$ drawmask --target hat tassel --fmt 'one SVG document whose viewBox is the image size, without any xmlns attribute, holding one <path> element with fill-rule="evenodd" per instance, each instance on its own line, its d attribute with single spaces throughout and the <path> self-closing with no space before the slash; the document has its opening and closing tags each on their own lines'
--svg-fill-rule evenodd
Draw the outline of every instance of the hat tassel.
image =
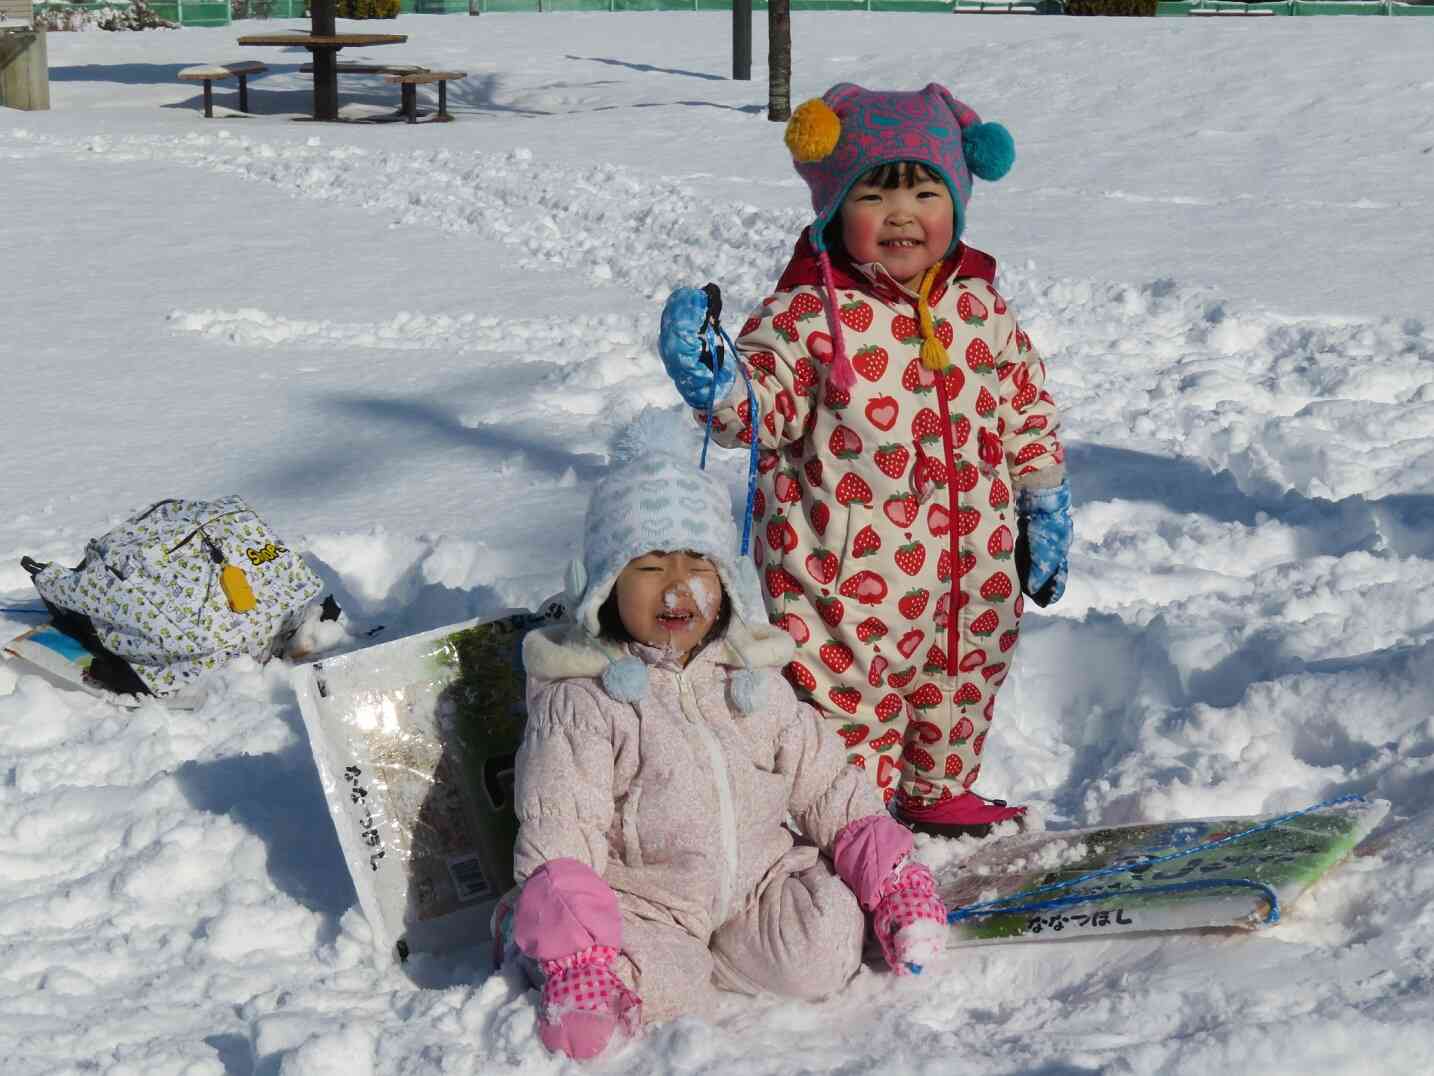
<svg viewBox="0 0 1434 1076">
<path fill-rule="evenodd" d="M 929 296 L 939 269 L 940 262 L 928 268 L 919 286 L 917 308 L 921 334 L 923 338 L 920 353 L 923 366 L 929 370 L 938 372 L 946 369 L 950 364 L 949 355 L 940 339 L 936 337 L 933 317 L 929 304 Z"/>
<path fill-rule="evenodd" d="M 840 323 L 837 298 L 830 261 L 826 250 L 821 250 L 819 260 L 827 305 L 827 320 L 832 336 L 834 355 L 830 380 L 840 390 L 848 391 L 856 385 L 855 372 L 847 355 Z"/>
</svg>

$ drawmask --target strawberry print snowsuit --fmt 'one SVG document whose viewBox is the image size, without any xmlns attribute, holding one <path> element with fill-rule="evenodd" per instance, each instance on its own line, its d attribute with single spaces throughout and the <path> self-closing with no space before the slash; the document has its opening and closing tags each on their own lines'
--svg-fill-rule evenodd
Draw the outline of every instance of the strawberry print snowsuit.
<svg viewBox="0 0 1434 1076">
<path fill-rule="evenodd" d="M 921 365 L 916 293 L 900 285 L 878 264 L 833 263 L 839 314 L 857 385 L 847 392 L 830 383 L 831 346 L 816 260 L 805 235 L 774 293 L 744 326 L 737 343 L 757 400 L 760 480 L 754 513 L 754 552 L 770 619 L 790 632 L 798 647 L 786 675 L 824 714 L 885 797 L 922 807 L 973 788 L 997 696 L 1014 656 L 1024 604 L 1013 556 L 1017 528 L 1015 489 L 1058 485 L 1065 474 L 1055 403 L 1045 389 L 1045 365 L 993 284 L 996 264 L 989 256 L 960 244 L 941 266 L 929 298 L 937 335 L 952 358 L 949 368 L 935 373 Z M 740 384 L 713 417 L 715 439 L 727 446 L 750 445 L 753 436 L 746 393 Z"/>
</svg>

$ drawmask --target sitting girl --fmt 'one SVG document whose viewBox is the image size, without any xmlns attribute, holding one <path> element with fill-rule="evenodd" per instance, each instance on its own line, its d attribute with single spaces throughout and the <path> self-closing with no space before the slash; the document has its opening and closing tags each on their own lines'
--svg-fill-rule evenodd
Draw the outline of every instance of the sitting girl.
<svg viewBox="0 0 1434 1076">
<path fill-rule="evenodd" d="M 779 674 L 794 649 L 790 635 L 766 623 L 750 562 L 739 557 L 728 492 L 717 479 L 670 458 L 648 458 L 621 465 L 596 487 L 586 518 L 584 555 L 569 571 L 576 623 L 532 632 L 524 643 L 530 715 L 517 761 L 515 877 L 522 885 L 512 924 L 515 945 L 544 972 L 538 1031 L 547 1048 L 578 1058 L 594 1057 L 612 1038 L 648 1023 L 709 1009 L 717 990 L 817 999 L 837 991 L 857 972 L 868 928 L 896 974 L 913 973 L 944 945 L 945 911 L 927 867 L 909 860 L 912 835 L 888 815 L 876 788 L 847 761 L 841 744 Z"/>
</svg>

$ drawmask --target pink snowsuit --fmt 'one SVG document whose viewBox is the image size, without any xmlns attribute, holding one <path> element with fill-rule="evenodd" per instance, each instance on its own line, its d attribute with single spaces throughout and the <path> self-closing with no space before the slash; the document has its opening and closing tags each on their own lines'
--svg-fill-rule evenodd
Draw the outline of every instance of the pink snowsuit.
<svg viewBox="0 0 1434 1076">
<path fill-rule="evenodd" d="M 923 368 L 916 296 L 877 265 L 856 266 L 839 259 L 833 266 L 841 324 L 857 383 L 848 391 L 831 382 L 832 345 L 814 253 L 804 237 L 775 292 L 743 328 L 737 342 L 758 401 L 761 480 L 755 508 L 753 549 L 770 618 L 791 632 L 798 650 L 786 673 L 800 692 L 822 709 L 856 765 L 890 798 L 899 786 L 902 802 L 922 807 L 970 789 L 976 782 L 997 691 L 1010 670 L 1024 605 L 1013 557 L 1016 532 L 1015 494 L 1020 488 L 1056 486 L 1064 476 L 1064 452 L 1042 360 L 994 287 L 995 261 L 963 245 L 944 262 L 929 297 L 936 333 L 950 355 L 950 366 L 939 374 Z M 753 435 L 747 394 L 741 384 L 714 416 L 715 439 L 727 446 L 750 445 Z"/>
<path fill-rule="evenodd" d="M 847 762 L 841 744 L 777 672 L 793 654 L 790 636 L 766 625 L 748 627 L 734 617 L 726 637 L 705 647 L 684 668 L 664 651 L 638 644 L 616 647 L 569 626 L 532 632 L 523 645 L 529 682 L 527 728 L 517 759 L 515 877 L 521 883 L 551 861 L 573 860 L 594 870 L 615 892 L 621 913 L 620 953 L 611 968 L 641 998 L 644 1023 L 702 1011 L 714 1001 L 716 988 L 815 999 L 839 990 L 859 967 L 866 925 L 864 911 L 829 859 L 837 836 L 850 822 L 885 813 L 875 787 Z M 637 702 L 620 702 L 604 688 L 603 672 L 624 655 L 636 656 L 647 667 L 647 687 Z M 765 700 L 746 714 L 732 704 L 733 679 L 755 669 Z M 584 924 L 579 941 L 552 942 L 556 950 L 579 947 L 615 933 Z M 874 858 L 869 890 L 894 861 L 895 853 Z M 804 836 L 798 841 L 784 824 L 789 815 Z"/>
</svg>

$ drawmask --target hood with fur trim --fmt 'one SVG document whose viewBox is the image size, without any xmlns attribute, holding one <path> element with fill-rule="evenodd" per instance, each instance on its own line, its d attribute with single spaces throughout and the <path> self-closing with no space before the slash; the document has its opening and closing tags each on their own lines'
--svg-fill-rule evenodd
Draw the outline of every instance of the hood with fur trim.
<svg viewBox="0 0 1434 1076">
<path fill-rule="evenodd" d="M 647 691 L 647 657 L 661 653 L 650 647 L 629 646 L 594 637 L 579 625 L 569 624 L 531 631 L 523 641 L 523 659 L 527 675 L 534 686 L 567 679 L 597 678 L 610 696 L 620 702 L 637 703 Z M 765 623 L 750 624 L 733 617 L 724 636 L 710 644 L 692 659 L 693 663 L 708 662 L 735 670 L 731 675 L 733 703 L 740 712 L 750 713 L 763 704 L 765 677 L 782 668 L 794 656 L 794 641 L 786 631 Z"/>
</svg>

